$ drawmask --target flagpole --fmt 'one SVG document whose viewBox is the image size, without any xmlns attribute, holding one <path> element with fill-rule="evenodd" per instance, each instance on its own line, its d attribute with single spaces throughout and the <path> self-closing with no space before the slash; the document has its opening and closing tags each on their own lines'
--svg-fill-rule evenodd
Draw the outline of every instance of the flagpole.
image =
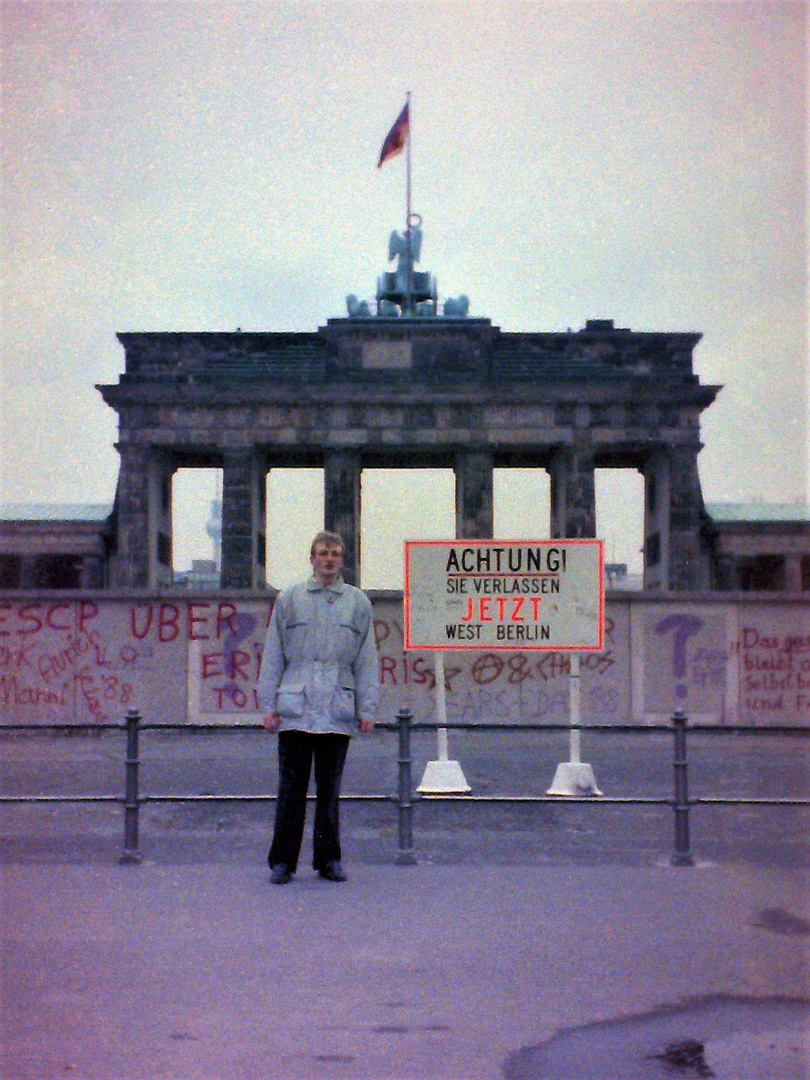
<svg viewBox="0 0 810 1080">
<path fill-rule="evenodd" d="M 405 231 L 406 243 L 407 276 L 406 297 L 405 309 L 408 314 L 412 314 L 413 270 L 413 263 L 411 243 L 411 132 L 412 128 L 411 115 L 411 93 L 409 90 L 406 94 L 406 103 L 408 111 L 408 131 L 406 141 L 406 227 Z"/>
<path fill-rule="evenodd" d="M 411 204 L 411 102 L 411 91 L 406 93 L 406 100 L 409 120 L 408 127 L 408 134 L 406 142 L 406 228 L 410 228 Z"/>
</svg>

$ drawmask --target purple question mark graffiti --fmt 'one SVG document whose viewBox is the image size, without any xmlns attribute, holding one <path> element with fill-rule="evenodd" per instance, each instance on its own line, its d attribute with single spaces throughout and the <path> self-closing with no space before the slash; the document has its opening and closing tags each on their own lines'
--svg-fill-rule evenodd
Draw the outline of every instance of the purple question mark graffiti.
<svg viewBox="0 0 810 1080">
<path fill-rule="evenodd" d="M 699 632 L 703 625 L 703 620 L 695 616 L 677 614 L 666 617 L 656 625 L 656 632 L 663 635 L 669 631 L 673 631 L 673 674 L 677 680 L 684 680 L 687 670 L 687 642 L 690 637 Z M 681 681 L 675 684 L 675 697 L 681 699 L 687 698 L 688 688 L 685 682 Z"/>
</svg>

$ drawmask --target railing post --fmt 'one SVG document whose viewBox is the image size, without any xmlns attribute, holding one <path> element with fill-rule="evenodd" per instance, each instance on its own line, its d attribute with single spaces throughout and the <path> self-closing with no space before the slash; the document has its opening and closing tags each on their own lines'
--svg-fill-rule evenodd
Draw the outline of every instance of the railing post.
<svg viewBox="0 0 810 1080">
<path fill-rule="evenodd" d="M 397 715 L 399 738 L 398 771 L 398 838 L 399 844 L 396 859 L 396 865 L 415 865 L 417 861 L 413 852 L 413 831 L 412 827 L 413 813 L 412 783 L 411 770 L 410 726 L 413 716 L 407 709 L 401 709 Z"/>
<path fill-rule="evenodd" d="M 683 710 L 676 710 L 673 716 L 674 734 L 674 796 L 673 803 L 675 827 L 675 849 L 670 861 L 672 866 L 694 866 L 694 860 L 691 853 L 690 842 L 688 779 L 687 771 L 688 767 L 686 739 L 687 718 Z"/>
<path fill-rule="evenodd" d="M 120 865 L 139 865 L 142 861 L 143 857 L 138 845 L 139 811 L 140 804 L 139 787 L 139 727 L 141 719 L 140 714 L 135 710 L 130 710 L 126 716 L 126 732 L 127 740 L 125 766 L 124 827 L 124 848 L 119 860 Z"/>
</svg>

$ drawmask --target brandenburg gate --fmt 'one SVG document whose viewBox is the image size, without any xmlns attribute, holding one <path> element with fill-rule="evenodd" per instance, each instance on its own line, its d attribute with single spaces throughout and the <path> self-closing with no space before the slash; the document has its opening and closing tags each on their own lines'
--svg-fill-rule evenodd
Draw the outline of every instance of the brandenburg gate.
<svg viewBox="0 0 810 1080">
<path fill-rule="evenodd" d="M 265 586 L 266 477 L 274 467 L 318 467 L 324 469 L 324 527 L 340 532 L 346 540 L 346 580 L 360 581 L 361 477 L 364 468 L 453 468 L 456 492 L 456 534 L 460 539 L 493 537 L 493 469 L 521 466 L 548 470 L 552 537 L 595 537 L 595 469 L 636 468 L 644 478 L 644 587 L 689 591 L 708 585 L 708 555 L 700 541 L 703 506 L 698 470 L 700 416 L 721 388 L 702 384 L 693 370 L 693 351 L 702 335 L 690 332 L 642 332 L 618 328 L 609 320 L 589 320 L 581 330 L 504 333 L 488 319 L 466 315 L 466 303 L 447 302 L 440 314 L 431 275 L 413 274 L 413 306 L 405 310 L 393 273 L 381 277 L 376 312 L 348 297 L 348 317 L 331 319 L 315 332 L 132 332 L 119 334 L 126 366 L 117 384 L 97 387 L 118 416 L 120 468 L 115 507 L 117 549 L 113 561 L 113 587 L 155 589 L 172 582 L 172 474 L 181 467 L 222 468 L 222 589 L 256 590 Z"/>
</svg>

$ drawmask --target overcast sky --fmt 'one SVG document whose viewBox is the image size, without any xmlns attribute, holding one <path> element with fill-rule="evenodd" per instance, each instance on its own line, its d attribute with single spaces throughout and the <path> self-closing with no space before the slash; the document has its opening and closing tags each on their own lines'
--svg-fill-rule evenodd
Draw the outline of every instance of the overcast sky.
<svg viewBox="0 0 810 1080">
<path fill-rule="evenodd" d="M 634 330 L 703 332 L 694 358 L 702 381 L 725 386 L 704 417 L 701 477 L 706 500 L 791 502 L 807 498 L 808 347 L 806 293 L 806 9 L 804 3 L 539 2 L 479 3 L 123 2 L 2 4 L 3 310 L 2 501 L 112 501 L 117 474 L 115 418 L 93 386 L 118 380 L 124 356 L 114 334 L 123 330 L 312 330 L 343 312 L 346 293 L 371 298 L 386 262 L 388 233 L 404 219 L 404 158 L 375 168 L 382 138 L 412 91 L 413 206 L 425 219 L 421 268 L 437 275 L 440 297 L 468 293 L 472 313 L 507 330 L 579 329 L 588 318 L 608 318 Z M 451 535 L 452 479 L 366 476 L 366 585 L 396 584 L 402 536 Z M 293 501 L 302 530 L 320 522 L 320 476 L 279 474 L 273 478 L 270 558 L 274 584 L 291 574 L 278 551 L 302 544 L 281 512 Z M 599 530 L 613 559 L 638 561 L 639 477 L 600 478 Z M 497 523 L 502 531 L 542 533 L 546 476 L 498 477 Z M 214 482 L 178 478 L 178 564 L 210 553 L 202 528 Z"/>
</svg>

